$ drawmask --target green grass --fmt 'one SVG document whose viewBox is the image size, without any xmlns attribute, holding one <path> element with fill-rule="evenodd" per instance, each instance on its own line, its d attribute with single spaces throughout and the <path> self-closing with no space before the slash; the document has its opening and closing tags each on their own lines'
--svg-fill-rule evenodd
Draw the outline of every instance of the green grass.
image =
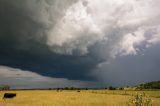
<svg viewBox="0 0 160 106">
<path fill-rule="evenodd" d="M 80 92 L 74 91 L 65 91 L 59 92 L 52 90 L 33 90 L 28 91 L 0 91 L 0 106 L 127 106 L 127 102 L 131 99 L 135 97 L 133 96 L 137 94 L 135 93 L 141 93 L 145 92 L 146 95 L 150 98 L 151 98 L 153 106 L 160 106 L 160 91 L 128 91 L 124 90 L 120 91 L 121 90 L 108 91 L 110 90 L 84 90 Z M 11 99 L 6 99 L 5 102 L 2 98 L 4 93 L 7 93 L 5 92 L 10 92 L 17 93 L 17 95 L 15 98 Z"/>
</svg>

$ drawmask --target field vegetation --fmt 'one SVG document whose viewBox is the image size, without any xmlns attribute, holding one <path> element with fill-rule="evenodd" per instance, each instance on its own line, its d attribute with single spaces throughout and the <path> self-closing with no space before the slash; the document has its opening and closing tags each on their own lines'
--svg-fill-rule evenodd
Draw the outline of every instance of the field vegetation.
<svg viewBox="0 0 160 106">
<path fill-rule="evenodd" d="M 141 98 L 144 100 L 151 100 L 148 102 L 150 102 L 152 106 L 160 106 L 160 91 L 158 90 L 146 90 L 142 91 L 138 90 L 134 91 L 136 90 L 79 90 L 79 93 L 78 90 L 21 90 L 17 91 L 0 91 L 0 106 L 138 106 L 133 103 L 136 99 L 138 93 L 139 94 L 145 96 Z M 5 99 L 4 101 L 3 97 L 4 93 L 15 93 L 18 95 L 14 98 L 10 99 Z M 143 105 L 138 105 L 141 106 Z"/>
</svg>

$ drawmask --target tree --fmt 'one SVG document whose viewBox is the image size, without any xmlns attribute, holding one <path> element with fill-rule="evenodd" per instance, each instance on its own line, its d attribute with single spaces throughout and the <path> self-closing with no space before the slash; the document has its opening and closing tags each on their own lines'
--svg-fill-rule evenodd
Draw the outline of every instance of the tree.
<svg viewBox="0 0 160 106">
<path fill-rule="evenodd" d="M 0 89 L 1 90 L 10 90 L 10 86 L 8 85 L 3 85 L 5 86 L 1 86 Z"/>
<path fill-rule="evenodd" d="M 116 88 L 111 86 L 110 85 L 109 90 L 116 90 Z"/>
</svg>

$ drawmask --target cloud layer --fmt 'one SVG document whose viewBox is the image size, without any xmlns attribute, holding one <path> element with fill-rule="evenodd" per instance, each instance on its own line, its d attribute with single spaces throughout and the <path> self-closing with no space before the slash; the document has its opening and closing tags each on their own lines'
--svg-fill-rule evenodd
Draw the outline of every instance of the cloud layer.
<svg viewBox="0 0 160 106">
<path fill-rule="evenodd" d="M 143 42 L 151 44 L 158 42 L 159 34 L 159 9 L 158 0 L 153 1 L 149 0 L 133 0 L 129 1 L 125 0 L 113 1 L 104 1 L 99 2 L 98 0 L 75 0 L 63 1 L 53 0 L 49 1 L 45 0 L 22 1 L 18 0 L 14 1 L 8 1 L 1 0 L 1 15 L 2 17 L 1 22 L 1 26 L 3 30 L 1 32 L 3 37 L 10 43 L 15 43 L 16 48 L 23 49 L 29 49 L 28 45 L 29 46 L 34 46 L 28 44 L 28 41 L 33 41 L 48 46 L 52 51 L 56 53 L 72 55 L 73 54 L 83 55 L 88 53 L 90 47 L 94 46 L 96 42 L 109 42 L 113 49 L 111 54 L 114 55 L 132 54 L 136 54 L 136 46 L 141 45 Z M 4 37 L 4 32 L 6 35 Z"/>
<path fill-rule="evenodd" d="M 3 85 L 8 85 L 12 87 L 13 88 L 23 89 L 36 88 L 53 88 L 59 88 L 71 86 L 78 87 L 89 87 L 87 86 L 93 87 L 97 87 L 98 85 L 94 82 L 75 80 L 70 80 L 63 78 L 57 78 L 45 77 L 40 75 L 36 73 L 25 70 L 3 66 L 0 66 L 0 86 Z"/>
<path fill-rule="evenodd" d="M 65 78 L 73 80 L 96 80 L 102 75 L 96 75 L 96 70 L 106 70 L 100 67 L 106 67 L 108 63 L 114 59 L 121 57 L 134 56 L 132 55 L 138 56 L 144 54 L 142 50 L 154 47 L 160 43 L 160 11 L 159 0 L 117 0 L 100 0 L 42 0 L 16 0 L 12 1 L 8 0 L 0 0 L 0 59 L 0 65 L 7 66 L 24 70 L 29 70 L 45 76 L 60 78 Z M 102 72 L 107 75 L 107 71 Z M 151 59 L 152 55 L 150 55 Z"/>
</svg>

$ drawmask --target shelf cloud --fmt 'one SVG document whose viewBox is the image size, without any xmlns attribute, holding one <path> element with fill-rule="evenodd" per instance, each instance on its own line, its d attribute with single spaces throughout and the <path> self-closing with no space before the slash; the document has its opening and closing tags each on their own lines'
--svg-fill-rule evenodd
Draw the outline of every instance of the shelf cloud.
<svg viewBox="0 0 160 106">
<path fill-rule="evenodd" d="M 99 78 L 103 77 L 104 83 L 108 82 L 107 76 L 119 69 L 114 69 L 110 72 L 110 67 L 115 65 L 119 61 L 124 61 L 130 57 L 130 61 L 140 61 L 132 59 L 134 57 L 145 56 L 151 60 L 156 57 L 152 55 L 155 51 L 159 53 L 158 48 L 160 41 L 160 11 L 159 0 L 117 0 L 100 0 L 40 0 L 1 0 L 0 5 L 0 65 L 12 68 L 21 69 L 21 71 L 26 70 L 30 70 L 27 72 L 36 73 L 41 76 L 53 78 L 62 78 L 70 80 L 91 81 L 101 81 Z M 139 68 L 136 70 L 147 70 L 142 68 L 146 63 L 151 70 L 153 61 L 148 63 L 142 62 L 146 60 L 142 58 Z M 130 65 L 125 65 L 125 61 L 122 69 L 128 70 Z M 158 70 L 160 67 L 156 66 L 154 70 Z M 101 69 L 102 74 L 96 74 L 100 71 Z M 3 73 L 1 69 L 0 75 Z M 9 73 L 13 71 L 5 71 Z M 129 74 L 129 71 L 124 72 Z M 149 51 L 146 53 L 143 51 Z M 160 55 L 154 55 L 158 57 Z M 152 72 L 156 74 L 158 72 Z"/>
</svg>

